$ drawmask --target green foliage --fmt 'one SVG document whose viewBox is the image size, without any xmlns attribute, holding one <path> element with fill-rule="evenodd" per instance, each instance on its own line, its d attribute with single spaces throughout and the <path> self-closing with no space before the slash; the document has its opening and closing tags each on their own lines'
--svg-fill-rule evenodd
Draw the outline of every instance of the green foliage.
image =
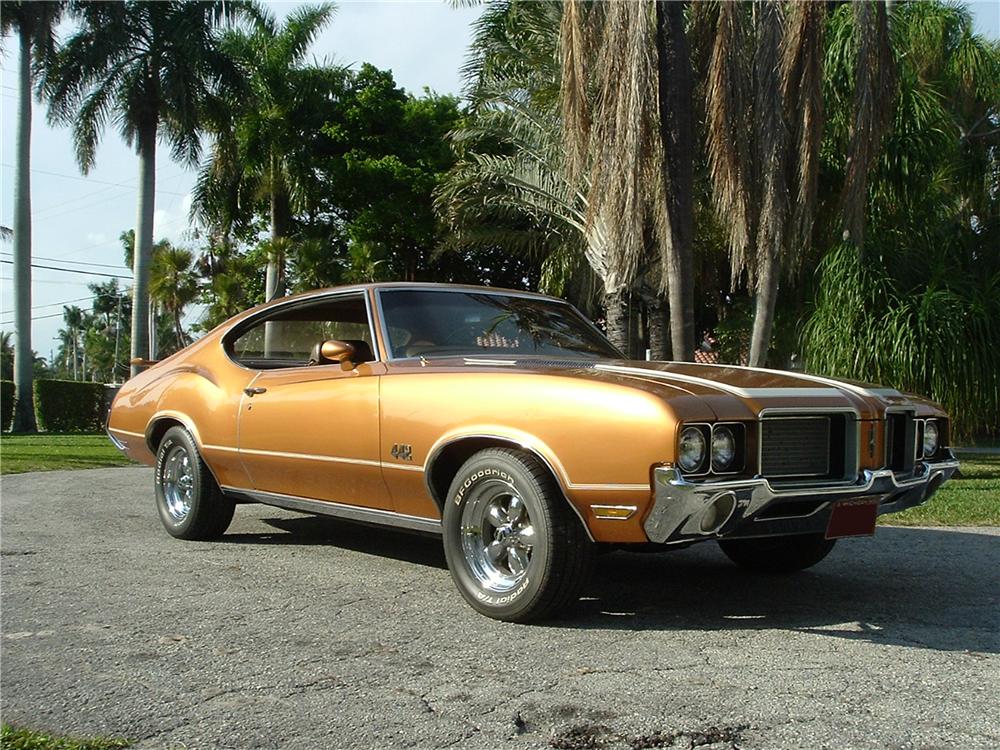
<svg viewBox="0 0 1000 750">
<path fill-rule="evenodd" d="M 14 726 L 4 723 L 0 732 L 1 745 L 8 750 L 118 750 L 129 747 L 131 743 L 123 739 L 109 738 L 90 738 L 86 739 L 66 737 L 59 737 Z"/>
<path fill-rule="evenodd" d="M 106 414 L 104 395 L 104 385 L 100 383 L 59 380 L 36 380 L 34 386 L 34 402 L 39 429 L 49 432 L 97 432 L 104 428 Z"/>
<path fill-rule="evenodd" d="M 812 371 L 892 385 L 940 401 L 952 415 L 955 425 L 953 433 L 960 438 L 997 431 L 1000 417 L 1000 268 L 981 259 L 961 256 L 960 248 L 931 251 L 920 241 L 915 249 L 900 248 L 889 258 L 859 258 L 853 247 L 843 246 L 828 254 L 820 266 L 821 290 L 804 331 L 805 355 Z M 927 266 L 928 255 L 937 255 L 937 268 Z"/>
<path fill-rule="evenodd" d="M 953 478 L 925 504 L 899 514 L 891 514 L 881 517 L 880 522 L 887 525 L 912 526 L 1000 526 L 1000 455 L 959 454 L 961 465 L 960 473 Z"/>
<path fill-rule="evenodd" d="M 12 380 L 4 379 L 0 381 L 0 430 L 5 430 L 9 428 L 12 420 L 15 398 L 15 384 Z"/>
<path fill-rule="evenodd" d="M 836 245 L 818 262 L 811 314 L 802 329 L 803 352 L 810 370 L 902 387 L 938 400 L 953 414 L 957 437 L 995 433 L 1000 427 L 1000 300 L 1000 192 L 998 182 L 1000 75 L 1000 46 L 974 35 L 968 12 L 956 6 L 928 2 L 900 5 L 893 17 L 893 39 L 898 58 L 899 96 L 892 126 L 872 178 L 868 206 L 871 221 L 863 250 Z M 828 99 L 836 103 L 847 96 L 845 10 L 834 14 L 828 60 Z M 843 151 L 849 124 L 835 109 L 824 154 L 826 178 L 835 180 L 844 168 Z"/>
</svg>

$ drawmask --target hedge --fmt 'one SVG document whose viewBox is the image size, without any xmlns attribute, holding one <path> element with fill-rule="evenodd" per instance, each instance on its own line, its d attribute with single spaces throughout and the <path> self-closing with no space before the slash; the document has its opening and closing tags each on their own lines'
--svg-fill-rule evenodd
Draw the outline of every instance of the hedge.
<svg viewBox="0 0 1000 750">
<path fill-rule="evenodd" d="M 10 428 L 14 409 L 14 401 L 15 385 L 13 381 L 7 380 L 0 380 L 0 430 L 6 430 Z"/>
<path fill-rule="evenodd" d="M 34 386 L 34 404 L 39 429 L 48 432 L 98 432 L 104 428 L 106 411 L 104 392 L 105 386 L 99 383 L 59 380 L 36 380 Z"/>
</svg>

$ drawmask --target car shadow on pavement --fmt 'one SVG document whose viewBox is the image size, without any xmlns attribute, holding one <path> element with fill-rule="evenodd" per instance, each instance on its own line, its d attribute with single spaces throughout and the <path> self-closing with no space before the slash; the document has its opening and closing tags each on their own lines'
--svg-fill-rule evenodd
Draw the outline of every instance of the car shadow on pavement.
<svg viewBox="0 0 1000 750">
<path fill-rule="evenodd" d="M 1000 653 L 1000 536 L 919 528 L 879 528 L 877 538 L 842 540 L 827 559 L 811 570 L 784 576 L 756 575 L 739 570 L 711 543 L 671 553 L 641 554 L 618 552 L 604 557 L 573 618 L 551 625 L 555 627 L 642 630 L 754 630 L 782 629 L 856 640 L 938 650 Z"/>
<path fill-rule="evenodd" d="M 1000 653 L 1000 536 L 922 528 L 879 527 L 876 538 L 842 540 L 825 561 L 808 571 L 782 576 L 755 575 L 736 568 L 712 542 L 660 553 L 614 552 L 598 556 L 596 573 L 573 611 L 543 627 L 574 629 L 764 631 L 778 629 L 884 644 L 948 651 Z M 447 568 L 439 538 L 350 523 L 324 517 L 298 516 L 261 518 L 275 533 L 228 533 L 219 541 L 236 544 L 326 545 L 439 569 Z"/>
<path fill-rule="evenodd" d="M 294 545 L 298 546 L 321 545 L 334 546 L 379 557 L 383 557 L 441 569 L 447 569 L 445 558 L 440 539 L 436 537 L 343 521 L 327 517 L 303 515 L 295 517 L 260 518 L 263 523 L 274 528 L 276 533 L 227 533 L 217 541 L 224 543 L 274 545 Z"/>
</svg>

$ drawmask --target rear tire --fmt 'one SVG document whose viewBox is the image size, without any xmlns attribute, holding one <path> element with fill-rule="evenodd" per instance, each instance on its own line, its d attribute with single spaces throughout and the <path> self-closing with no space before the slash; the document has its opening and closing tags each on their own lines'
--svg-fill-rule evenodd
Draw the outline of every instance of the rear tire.
<svg viewBox="0 0 1000 750">
<path fill-rule="evenodd" d="M 158 513 L 167 532 L 175 537 L 188 540 L 206 540 L 220 537 L 228 527 L 233 517 L 235 506 L 233 500 L 222 493 L 207 466 L 201 458 L 194 440 L 186 428 L 175 426 L 167 430 L 158 446 L 155 470 L 155 494 Z"/>
<path fill-rule="evenodd" d="M 495 619 L 521 623 L 558 616 L 575 604 L 592 570 L 596 548 L 544 464 L 529 454 L 505 448 L 490 448 L 477 453 L 462 466 L 451 485 L 443 512 L 444 549 L 451 574 L 461 594 L 476 611 Z"/>
<path fill-rule="evenodd" d="M 821 534 L 785 536 L 744 539 L 720 540 L 719 544 L 723 552 L 737 565 L 750 571 L 773 574 L 790 573 L 808 568 L 818 563 L 828 555 L 835 545 L 836 539 L 827 539 Z"/>
</svg>

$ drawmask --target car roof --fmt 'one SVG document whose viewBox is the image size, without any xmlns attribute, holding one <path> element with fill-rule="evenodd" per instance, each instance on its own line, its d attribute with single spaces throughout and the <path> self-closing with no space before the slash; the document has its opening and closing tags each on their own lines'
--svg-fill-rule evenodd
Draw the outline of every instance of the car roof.
<svg viewBox="0 0 1000 750">
<path fill-rule="evenodd" d="M 562 301 L 557 298 L 537 292 L 499 287 L 464 284 L 429 282 L 376 282 L 315 289 L 276 299 L 272 303 L 294 299 L 304 299 L 314 296 L 320 296 L 331 293 L 372 290 L 400 290 L 398 289 L 467 292 L 482 292 L 496 294 L 510 294 Z"/>
</svg>

